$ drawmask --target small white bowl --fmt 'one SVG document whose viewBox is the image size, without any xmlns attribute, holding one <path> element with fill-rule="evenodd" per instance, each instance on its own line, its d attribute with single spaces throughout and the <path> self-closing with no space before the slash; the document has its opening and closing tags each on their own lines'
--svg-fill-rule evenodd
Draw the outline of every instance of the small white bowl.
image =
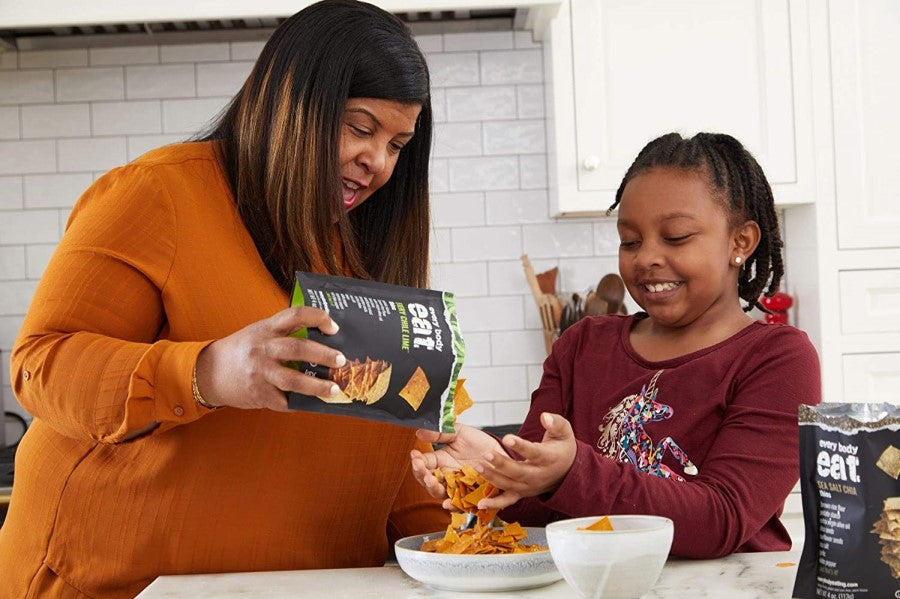
<svg viewBox="0 0 900 599">
<path fill-rule="evenodd" d="M 465 555 L 424 552 L 419 549 L 424 541 L 443 537 L 444 531 L 435 533 L 402 538 L 395 543 L 395 555 L 400 568 L 412 578 L 436 588 L 457 591 L 495 591 L 527 589 L 546 585 L 562 579 L 548 551 L 513 554 L 485 555 Z M 526 527 L 527 536 L 522 543 L 547 545 L 544 528 Z"/>
<path fill-rule="evenodd" d="M 553 560 L 565 579 L 585 599 L 635 599 L 648 592 L 658 579 L 671 547 L 674 529 L 672 521 L 665 517 L 645 515 L 610 515 L 609 519 L 614 531 L 591 531 L 577 530 L 598 520 L 601 516 L 563 520 L 549 524 L 546 528 L 548 544 Z"/>
</svg>

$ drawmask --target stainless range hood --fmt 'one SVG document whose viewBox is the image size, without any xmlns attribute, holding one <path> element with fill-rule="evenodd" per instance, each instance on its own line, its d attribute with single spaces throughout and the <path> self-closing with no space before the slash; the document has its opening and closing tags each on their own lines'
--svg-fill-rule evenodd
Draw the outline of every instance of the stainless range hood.
<svg viewBox="0 0 900 599">
<path fill-rule="evenodd" d="M 21 50 L 114 45 L 132 43 L 179 43 L 188 33 L 195 42 L 199 39 L 265 39 L 282 20 L 313 2 L 308 0 L 155 0 L 148 2 L 126 0 L 0 0 L 0 44 L 6 47 Z M 545 21 L 555 15 L 561 0 L 374 0 L 375 4 L 411 23 L 427 23 L 473 20 L 512 19 L 515 28 L 541 32 Z"/>
</svg>

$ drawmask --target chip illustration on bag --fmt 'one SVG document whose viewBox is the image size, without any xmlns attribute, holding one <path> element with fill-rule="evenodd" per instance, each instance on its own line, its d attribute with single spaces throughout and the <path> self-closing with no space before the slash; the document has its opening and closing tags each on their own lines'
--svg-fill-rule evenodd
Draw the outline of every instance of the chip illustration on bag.
<svg viewBox="0 0 900 599">
<path fill-rule="evenodd" d="M 364 418 L 406 426 L 453 433 L 456 416 L 472 404 L 458 377 L 464 358 L 464 344 L 457 321 L 455 299 L 452 293 L 340 277 L 297 272 L 290 306 L 309 306 L 325 310 L 340 327 L 336 335 L 326 335 L 314 328 L 300 329 L 293 336 L 310 339 L 341 351 L 348 360 L 344 366 L 336 368 L 302 362 L 290 364 L 306 374 L 335 381 L 340 391 L 333 397 L 322 397 L 288 393 L 288 406 L 292 409 Z"/>
</svg>

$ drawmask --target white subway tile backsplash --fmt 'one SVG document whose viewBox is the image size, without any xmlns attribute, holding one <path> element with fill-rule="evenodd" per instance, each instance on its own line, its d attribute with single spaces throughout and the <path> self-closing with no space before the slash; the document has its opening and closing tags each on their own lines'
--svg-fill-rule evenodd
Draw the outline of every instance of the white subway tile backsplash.
<svg viewBox="0 0 900 599">
<path fill-rule="evenodd" d="M 434 142 L 431 154 L 436 158 L 482 155 L 482 123 L 436 123 L 435 128 Z"/>
<path fill-rule="evenodd" d="M 538 225 L 527 225 L 523 227 L 525 252 L 534 257 L 569 257 L 591 255 L 593 243 L 593 230 L 590 223 L 553 223 Z"/>
<path fill-rule="evenodd" d="M 191 135 L 198 132 L 211 122 L 216 115 L 220 112 L 232 98 L 204 98 L 180 100 L 164 100 L 162 105 L 163 113 L 163 133 L 181 133 Z"/>
<path fill-rule="evenodd" d="M 11 352 L 7 351 L 0 351 L 0 384 L 5 386 L 11 383 L 10 373 L 11 365 Z"/>
<path fill-rule="evenodd" d="M 518 118 L 527 119 L 543 119 L 545 115 L 544 86 L 535 84 L 516 86 L 518 113 Z M 545 122 L 541 120 L 542 126 Z"/>
<path fill-rule="evenodd" d="M 136 66 L 125 66 L 125 80 L 126 98 L 131 99 L 149 99 L 194 97 L 196 93 L 196 83 L 195 64 L 172 64 L 170 65 Z"/>
<path fill-rule="evenodd" d="M 18 106 L 0 106 L 0 140 L 20 139 L 20 119 Z"/>
<path fill-rule="evenodd" d="M 149 151 L 163 146 L 184 141 L 187 136 L 180 134 L 173 134 L 169 135 L 127 136 L 127 160 L 132 161 Z"/>
<path fill-rule="evenodd" d="M 12 210 L 3 212 L 0 221 L 0 245 L 43 243 L 56 243 L 59 239 L 59 230 L 56 210 Z"/>
<path fill-rule="evenodd" d="M 465 297 L 457 299 L 457 304 L 460 322 L 464 324 L 463 334 L 469 331 L 485 331 L 518 330 L 522 328 L 524 320 L 522 296 L 515 296 L 493 297 Z M 492 348 L 496 351 L 496 347 Z"/>
<path fill-rule="evenodd" d="M 594 256 L 582 258 L 563 258 L 559 260 L 559 275 L 560 289 L 570 293 L 577 292 L 583 295 L 587 291 L 596 288 L 599 281 L 604 275 L 612 273 L 618 274 L 618 258 L 614 256 L 598 257 Z"/>
<path fill-rule="evenodd" d="M 484 204 L 484 195 L 478 191 L 468 193 L 434 193 L 431 197 L 431 207 L 433 224 L 437 227 L 472 226 L 485 225 Z"/>
<path fill-rule="evenodd" d="M 126 141 L 125 137 L 109 137 L 107 138 L 82 138 L 62 139 L 58 140 L 59 172 L 105 171 L 123 164 L 127 161 Z"/>
<path fill-rule="evenodd" d="M 540 49 L 532 50 L 494 51 L 480 53 L 480 67 L 481 81 L 497 84 L 508 84 L 541 83 L 543 79 L 542 53 Z"/>
<path fill-rule="evenodd" d="M 106 102 L 96 102 L 91 104 L 91 122 L 94 135 L 159 134 L 162 128 L 161 119 L 161 103 L 157 100 L 145 100 L 143 101 Z"/>
<path fill-rule="evenodd" d="M 546 356 L 543 339 L 543 335 L 540 331 L 524 330 L 517 331 L 499 331 L 491 333 L 492 341 L 492 365 L 526 365 L 542 361 Z"/>
<path fill-rule="evenodd" d="M 510 189 L 515 189 L 519 187 L 518 156 L 504 156 L 502 157 L 467 158 L 454 158 L 449 160 L 449 175 L 450 191 L 464 191 Z"/>
<path fill-rule="evenodd" d="M 0 71 L 0 104 L 17 104 L 50 102 L 54 101 L 53 76 L 53 71 L 47 70 L 13 71 Z"/>
<path fill-rule="evenodd" d="M 476 87 L 450 88 L 446 90 L 447 104 L 447 120 L 452 121 L 473 121 L 494 119 L 515 118 L 516 114 L 516 91 L 514 86 L 492 86 Z"/>
<path fill-rule="evenodd" d="M 446 90 L 443 88 L 435 88 L 431 90 L 431 98 L 433 121 L 436 123 L 441 123 L 447 121 L 446 102 Z"/>
<path fill-rule="evenodd" d="M 40 173 L 56 172 L 56 155 L 55 142 L 51 140 L 24 140 L 16 141 L 0 142 L 0 175 Z"/>
<path fill-rule="evenodd" d="M 89 105 L 85 103 L 68 104 L 25 105 L 21 107 L 22 138 L 48 138 L 88 136 L 91 132 L 90 127 L 90 120 Z"/>
<path fill-rule="evenodd" d="M 466 323 L 460 322 L 461 330 L 464 332 L 465 352 L 464 364 L 468 366 L 489 366 L 491 363 L 491 333 L 487 332 L 467 332 Z"/>
<path fill-rule="evenodd" d="M 0 316 L 0 349 L 7 351 L 11 350 L 16 337 L 24 319 L 23 315 L 17 315 L 13 316 Z"/>
<path fill-rule="evenodd" d="M 265 44 L 265 41 L 243 41 L 241 42 L 231 42 L 231 60 L 238 61 L 246 61 L 244 60 L 256 61 Z"/>
<path fill-rule="evenodd" d="M 0 176 L 0 210 L 11 210 L 23 208 L 23 185 L 21 176 Z"/>
<path fill-rule="evenodd" d="M 436 229 L 432 228 L 430 237 L 429 258 L 432 266 L 437 264 L 450 262 L 452 261 L 451 240 L 451 229 Z"/>
<path fill-rule="evenodd" d="M 252 70 L 254 63 L 249 61 L 235 62 L 197 64 L 197 95 L 202 97 L 207 96 L 234 96 L 241 88 Z"/>
<path fill-rule="evenodd" d="M 457 422 L 475 427 L 479 427 L 490 426 L 494 424 L 493 412 L 494 404 L 489 401 L 480 402 L 479 400 L 473 399 L 474 405 L 457 417 Z"/>
<path fill-rule="evenodd" d="M 89 173 L 30 175 L 24 177 L 24 202 L 25 208 L 67 208 L 72 207 L 77 199 L 93 182 L 93 176 Z"/>
<path fill-rule="evenodd" d="M 546 152 L 545 145 L 544 120 L 519 120 L 515 121 L 484 122 L 484 154 L 542 154 Z"/>
<path fill-rule="evenodd" d="M 66 228 L 68 224 L 69 216 L 70 218 L 72 209 L 57 209 L 57 220 L 58 234 L 61 238 L 65 232 Z M 95 180 L 99 178 L 99 176 L 95 176 Z"/>
<path fill-rule="evenodd" d="M 11 245 L 9 246 L 0 246 L 0 280 L 6 281 L 9 280 L 24 279 L 26 275 L 25 245 Z"/>
<path fill-rule="evenodd" d="M 616 224 L 616 216 L 602 218 L 593 223 L 594 233 L 594 253 L 597 255 L 610 255 L 617 256 L 619 248 L 620 241 Z"/>
<path fill-rule="evenodd" d="M 526 310 L 531 310 L 532 298 L 531 291 L 526 279 L 521 258 L 518 257 L 514 260 L 492 260 L 489 264 L 489 271 L 488 276 L 491 295 L 509 295 L 518 294 L 527 296 L 526 304 Z M 535 272 L 540 273 L 557 266 L 556 260 L 549 260 L 533 259 L 529 256 L 530 261 Z"/>
<path fill-rule="evenodd" d="M 444 52 L 470 51 L 487 50 L 504 50 L 513 48 L 513 31 L 509 30 L 505 31 L 479 32 L 470 32 L 450 33 L 444 34 Z"/>
<path fill-rule="evenodd" d="M 452 292 L 458 297 L 486 296 L 488 292 L 487 269 L 487 264 L 483 262 L 475 263 L 447 263 L 435 264 L 431 271 L 431 284 L 433 288 Z"/>
<path fill-rule="evenodd" d="M 460 377 L 466 378 L 466 387 L 475 403 L 494 401 L 521 401 L 529 396 L 529 391 L 527 387 L 527 372 L 525 366 L 471 367 L 464 365 L 461 371 Z"/>
<path fill-rule="evenodd" d="M 431 159 L 429 166 L 429 188 L 431 193 L 445 192 L 449 190 L 448 162 L 446 159 Z"/>
<path fill-rule="evenodd" d="M 492 225 L 507 224 L 542 223 L 546 222 L 549 214 L 548 198 L 547 189 L 539 190 L 519 190 L 493 191 L 485 193 L 485 201 L 487 217 L 487 223 Z"/>
<path fill-rule="evenodd" d="M 452 229 L 453 253 L 453 258 L 455 262 L 475 261 L 487 259 L 507 259 L 519 257 L 522 253 L 522 233 L 521 228 L 513 225 L 508 227 L 468 227 Z"/>
<path fill-rule="evenodd" d="M 37 281 L 29 280 L 18 280 L 16 281 L 5 281 L 3 285 L 0 285 L 0 316 L 7 316 L 24 315 L 27 309 L 37 284 Z"/>
<path fill-rule="evenodd" d="M 479 53 L 442 53 L 440 54 L 430 54 L 426 55 L 433 87 L 443 87 L 473 85 L 479 85 Z"/>
<path fill-rule="evenodd" d="M 532 364 L 527 367 L 528 387 L 531 393 L 539 387 L 543 374 L 543 364 Z"/>
<path fill-rule="evenodd" d="M 422 53 L 437 53 L 443 51 L 443 34 L 418 34 L 413 36 Z"/>
<path fill-rule="evenodd" d="M 25 265 L 27 278 L 36 280 L 40 278 L 56 248 L 56 244 L 29 244 L 25 249 Z"/>
<path fill-rule="evenodd" d="M 160 61 L 163 63 L 187 63 L 217 61 L 226 61 L 230 60 L 230 47 L 228 42 L 221 42 L 217 43 L 204 43 L 182 44 L 160 45 Z"/>
<path fill-rule="evenodd" d="M 519 167 L 521 174 L 520 187 L 523 189 L 544 189 L 548 187 L 547 174 L 547 155 L 524 155 L 519 157 Z"/>
<path fill-rule="evenodd" d="M 494 422 L 496 425 L 517 424 L 523 423 L 527 415 L 530 408 L 530 401 L 509 401 L 505 402 L 499 402 L 494 404 Z"/>
<path fill-rule="evenodd" d="M 60 69 L 55 72 L 57 96 L 56 100 L 60 102 L 112 100 L 122 100 L 125 96 L 125 82 L 123 68 L 114 66 L 112 67 L 97 67 L 78 69 Z"/>
<path fill-rule="evenodd" d="M 89 62 L 91 66 L 133 65 L 138 64 L 155 64 L 159 63 L 159 46 L 155 45 L 150 45 L 146 46 L 113 47 L 105 48 L 89 48 Z"/>
<path fill-rule="evenodd" d="M 19 52 L 19 68 L 23 69 L 34 68 L 57 67 L 72 67 L 87 66 L 88 62 L 88 58 L 87 49 L 80 49 L 43 50 L 35 51 L 23 51 Z"/>
</svg>

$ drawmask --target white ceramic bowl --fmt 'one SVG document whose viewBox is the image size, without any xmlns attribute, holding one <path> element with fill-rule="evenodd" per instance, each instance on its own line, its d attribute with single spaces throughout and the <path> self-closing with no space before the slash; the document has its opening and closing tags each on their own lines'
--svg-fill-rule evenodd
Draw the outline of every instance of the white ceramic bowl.
<svg viewBox="0 0 900 599">
<path fill-rule="evenodd" d="M 493 591 L 527 589 L 546 585 L 562 578 L 548 551 L 514 554 L 490 555 L 470 555 L 442 554 L 419 551 L 423 541 L 444 537 L 443 532 L 407 537 L 395 542 L 395 552 L 398 563 L 405 573 L 416 580 L 440 589 L 459 591 Z M 544 528 L 526 527 L 527 537 L 522 543 L 547 545 Z"/>
<path fill-rule="evenodd" d="M 564 520 L 549 524 L 546 529 L 548 543 L 553 560 L 565 579 L 585 599 L 635 599 L 648 592 L 658 579 L 667 558 L 673 538 L 673 523 L 669 518 L 643 515 L 610 515 L 613 531 L 582 531 L 577 528 L 587 526 L 598 520 L 600 516 Z"/>
</svg>

